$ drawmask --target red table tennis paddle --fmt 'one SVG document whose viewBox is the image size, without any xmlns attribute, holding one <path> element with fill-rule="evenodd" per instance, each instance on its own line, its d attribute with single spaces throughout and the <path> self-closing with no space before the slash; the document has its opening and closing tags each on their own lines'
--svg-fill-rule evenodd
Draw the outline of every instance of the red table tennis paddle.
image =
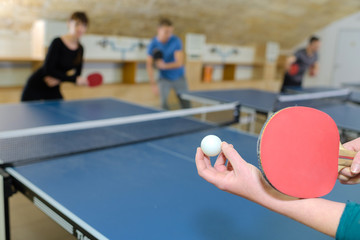
<svg viewBox="0 0 360 240">
<path fill-rule="evenodd" d="M 299 71 L 299 65 L 295 63 L 291 65 L 289 70 L 289 74 L 292 76 L 296 75 Z"/>
<path fill-rule="evenodd" d="M 101 74 L 99 73 L 93 73 L 89 75 L 88 76 L 87 78 L 88 82 L 88 86 L 93 87 L 95 87 L 101 85 L 103 82 L 103 78 Z"/>
<path fill-rule="evenodd" d="M 290 196 L 301 198 L 311 198 L 323 196 L 329 193 L 335 185 L 338 176 L 338 172 L 345 167 L 351 166 L 352 160 L 356 153 L 352 151 L 344 149 L 340 143 L 338 128 L 333 120 L 330 116 L 323 112 L 313 108 L 296 106 L 283 109 L 275 113 L 265 124 L 259 137 L 258 144 L 258 154 L 260 166 L 265 177 L 272 186 L 279 191 Z"/>
</svg>

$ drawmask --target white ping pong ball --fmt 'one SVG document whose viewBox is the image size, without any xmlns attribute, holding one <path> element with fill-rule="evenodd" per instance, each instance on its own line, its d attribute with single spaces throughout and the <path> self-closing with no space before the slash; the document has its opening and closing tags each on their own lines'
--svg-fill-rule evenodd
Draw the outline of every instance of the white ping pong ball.
<svg viewBox="0 0 360 240">
<path fill-rule="evenodd" d="M 219 154 L 221 150 L 221 143 L 222 143 L 220 138 L 214 135 L 209 135 L 205 137 L 204 137 L 201 142 L 201 148 L 205 155 L 210 156 L 215 156 Z"/>
</svg>

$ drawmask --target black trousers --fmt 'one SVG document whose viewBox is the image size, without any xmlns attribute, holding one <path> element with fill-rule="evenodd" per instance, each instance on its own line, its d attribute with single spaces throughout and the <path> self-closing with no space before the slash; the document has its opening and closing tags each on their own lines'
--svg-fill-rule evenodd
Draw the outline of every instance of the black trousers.
<svg viewBox="0 0 360 240">
<path fill-rule="evenodd" d="M 287 73 L 285 73 L 284 78 L 284 80 L 281 88 L 281 92 L 284 93 L 286 91 L 286 87 L 293 86 L 293 87 L 296 86 L 301 87 L 302 83 L 302 79 L 301 81 L 296 81 Z"/>
</svg>

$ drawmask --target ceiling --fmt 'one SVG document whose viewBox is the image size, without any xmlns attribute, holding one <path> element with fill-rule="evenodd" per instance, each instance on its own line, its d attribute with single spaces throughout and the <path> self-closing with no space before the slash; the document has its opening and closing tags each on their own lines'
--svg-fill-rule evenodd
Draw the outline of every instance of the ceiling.
<svg viewBox="0 0 360 240">
<path fill-rule="evenodd" d="M 173 20 L 177 34 L 183 37 L 186 32 L 204 33 L 207 37 L 207 42 L 230 44 L 259 44 L 269 41 L 278 41 L 283 49 L 289 49 L 301 42 L 314 32 L 334 21 L 351 14 L 360 11 L 360 0 L 354 0 L 249 0 L 110 0 L 0 0 L 0 29 L 23 30 L 30 29 L 33 21 L 39 18 L 44 18 L 56 20 L 66 20 L 74 10 L 82 10 L 87 12 L 91 20 L 89 32 L 99 34 L 110 34 L 140 37 L 153 37 L 158 19 L 162 17 L 167 17 Z"/>
</svg>

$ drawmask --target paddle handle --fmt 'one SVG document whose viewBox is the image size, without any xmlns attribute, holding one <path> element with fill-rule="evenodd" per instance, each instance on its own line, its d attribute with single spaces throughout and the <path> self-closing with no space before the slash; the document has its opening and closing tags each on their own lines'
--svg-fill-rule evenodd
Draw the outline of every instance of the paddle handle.
<svg viewBox="0 0 360 240">
<path fill-rule="evenodd" d="M 353 159 L 357 153 L 357 152 L 351 150 L 345 149 L 341 143 L 340 142 L 339 149 L 338 167 L 338 171 L 340 172 L 343 168 L 347 167 L 351 167 L 351 166 Z"/>
</svg>

